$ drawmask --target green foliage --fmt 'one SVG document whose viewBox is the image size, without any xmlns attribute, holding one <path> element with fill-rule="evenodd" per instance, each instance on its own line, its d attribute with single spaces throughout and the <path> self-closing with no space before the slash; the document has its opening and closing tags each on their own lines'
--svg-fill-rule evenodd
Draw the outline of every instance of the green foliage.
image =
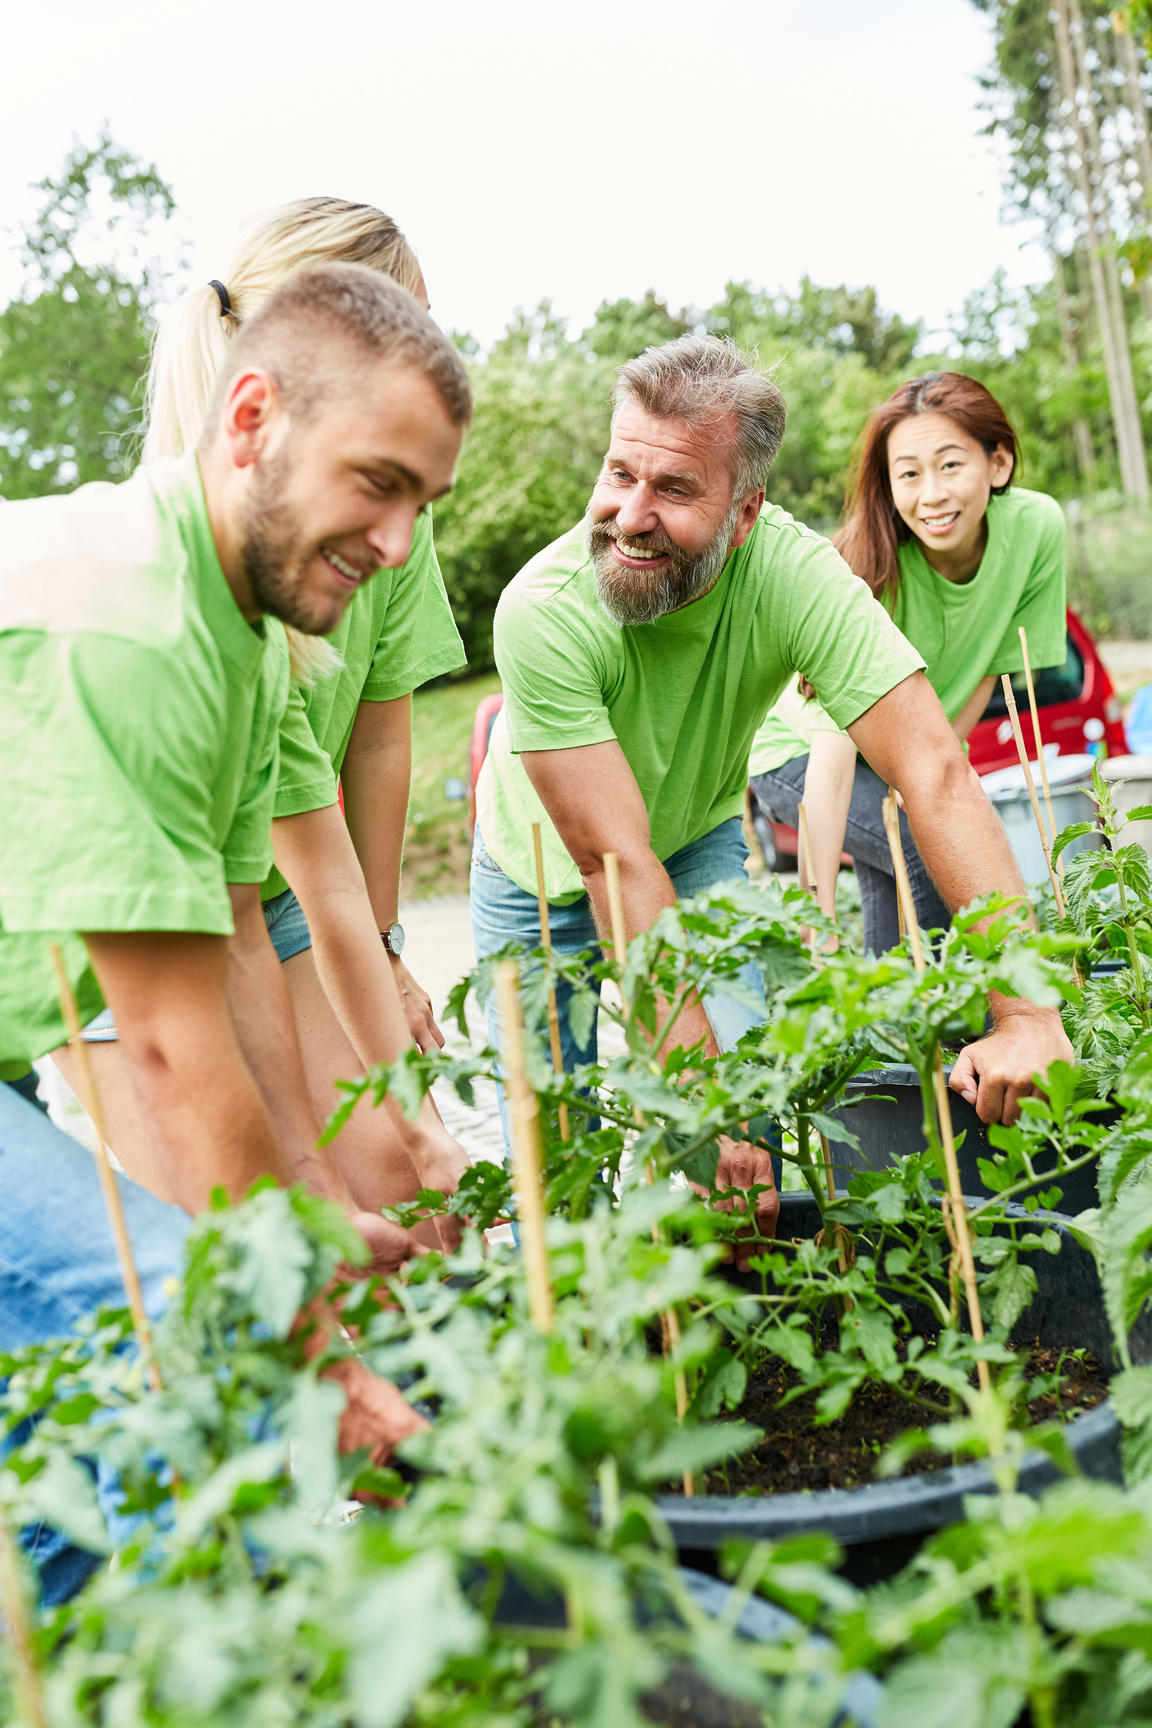
<svg viewBox="0 0 1152 1728">
<path fill-rule="evenodd" d="M 43 204 L 23 246 L 27 277 L 23 293 L 0 314 L 0 492 L 10 500 L 66 490 L 89 481 L 124 479 L 135 465 L 134 439 L 139 430 L 139 389 L 147 367 L 153 311 L 164 273 L 153 257 L 140 256 L 151 236 L 174 212 L 173 194 L 157 173 L 119 148 L 105 131 L 91 149 L 75 145 L 58 176 L 42 181 Z"/>
</svg>

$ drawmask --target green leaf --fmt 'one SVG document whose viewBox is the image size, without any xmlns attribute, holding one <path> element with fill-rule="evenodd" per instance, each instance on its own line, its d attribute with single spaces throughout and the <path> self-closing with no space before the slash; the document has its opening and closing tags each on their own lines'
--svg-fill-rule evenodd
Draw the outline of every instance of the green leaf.
<svg viewBox="0 0 1152 1728">
<path fill-rule="evenodd" d="M 764 1437 L 762 1430 L 749 1424 L 725 1421 L 709 1427 L 680 1429 L 673 1434 L 648 1458 L 635 1464 L 636 1475 L 641 1481 L 656 1482 L 679 1479 L 685 1471 L 696 1472 L 722 1460 L 755 1447 Z"/>
<path fill-rule="evenodd" d="M 693 1421 L 708 1420 L 718 1415 L 722 1407 L 732 1410 L 737 1408 L 744 1398 L 747 1385 L 747 1371 L 742 1361 L 726 1349 L 721 1349 L 706 1361 L 688 1411 L 689 1419 Z"/>
<path fill-rule="evenodd" d="M 1091 833 L 1095 830 L 1095 822 L 1081 822 L 1069 826 L 1060 831 L 1052 845 L 1051 852 L 1053 864 L 1057 860 L 1061 853 L 1070 843 Z"/>
<path fill-rule="evenodd" d="M 1152 1366 L 1140 1366 L 1128 1369 L 1113 1377 L 1109 1390 L 1119 1420 L 1126 1426 L 1135 1426 L 1152 1421 Z"/>
<path fill-rule="evenodd" d="M 357 1722 L 364 1728 L 396 1728 L 410 1715 L 419 1691 L 435 1678 L 449 1658 L 472 1653 L 482 1642 L 482 1622 L 461 1598 L 451 1554 L 435 1549 L 387 1571 L 381 1571 L 365 1587 L 352 1616 L 352 1643 L 348 1679 Z"/>
</svg>

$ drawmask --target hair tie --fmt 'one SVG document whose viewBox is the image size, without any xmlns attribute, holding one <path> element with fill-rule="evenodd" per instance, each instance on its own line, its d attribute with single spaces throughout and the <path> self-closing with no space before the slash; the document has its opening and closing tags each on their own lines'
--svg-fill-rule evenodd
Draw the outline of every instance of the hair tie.
<svg viewBox="0 0 1152 1728">
<path fill-rule="evenodd" d="M 232 314 L 232 303 L 227 289 L 220 281 L 213 279 L 207 284 L 216 292 L 220 303 L 221 316 Z"/>
</svg>

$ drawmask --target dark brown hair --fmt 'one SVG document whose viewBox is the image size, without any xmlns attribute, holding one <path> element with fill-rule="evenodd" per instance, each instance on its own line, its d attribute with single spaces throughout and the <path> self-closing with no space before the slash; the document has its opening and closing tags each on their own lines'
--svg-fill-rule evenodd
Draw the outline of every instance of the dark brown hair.
<svg viewBox="0 0 1152 1728">
<path fill-rule="evenodd" d="M 870 415 L 853 454 L 844 509 L 844 521 L 833 542 L 853 571 L 867 580 L 878 598 L 895 603 L 898 581 L 898 547 L 911 538 L 911 532 L 894 505 L 888 470 L 888 438 L 897 423 L 917 414 L 936 412 L 949 416 L 990 455 L 1001 445 L 1012 457 L 1012 469 L 1005 484 L 991 488 L 996 495 L 1005 492 L 1014 479 L 1020 459 L 1016 435 L 1001 405 L 980 382 L 956 372 L 935 372 L 907 382 Z"/>
</svg>

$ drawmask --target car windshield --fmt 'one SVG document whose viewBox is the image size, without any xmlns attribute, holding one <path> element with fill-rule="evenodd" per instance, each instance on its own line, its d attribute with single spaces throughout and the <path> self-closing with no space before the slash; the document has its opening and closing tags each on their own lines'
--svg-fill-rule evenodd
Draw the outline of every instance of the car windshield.
<svg viewBox="0 0 1152 1728">
<path fill-rule="evenodd" d="M 1066 657 L 1063 665 L 1040 669 L 1033 676 L 1038 709 L 1078 700 L 1082 692 L 1084 680 L 1084 661 L 1070 634 L 1066 640 Z M 982 716 L 985 720 L 1002 718 L 1008 714 L 1002 687 L 998 679 L 992 696 Z M 1018 703 L 1027 706 L 1027 687 L 1023 671 L 1012 674 L 1011 681 Z"/>
</svg>

